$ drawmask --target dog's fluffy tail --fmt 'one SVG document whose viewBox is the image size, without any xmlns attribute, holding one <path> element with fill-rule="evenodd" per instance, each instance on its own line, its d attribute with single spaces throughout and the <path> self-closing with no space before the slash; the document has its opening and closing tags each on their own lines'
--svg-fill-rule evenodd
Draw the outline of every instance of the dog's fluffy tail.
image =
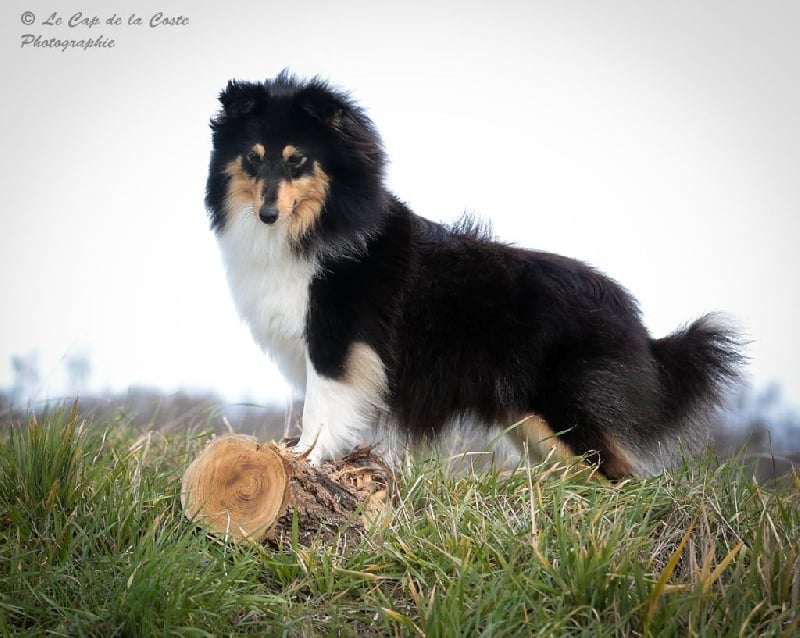
<svg viewBox="0 0 800 638">
<path fill-rule="evenodd" d="M 672 465 L 680 461 L 682 457 L 698 453 L 707 445 L 709 436 L 709 423 L 714 414 L 724 403 L 726 395 L 741 379 L 741 367 L 744 360 L 742 353 L 743 343 L 735 330 L 717 315 L 711 314 L 703 317 L 665 337 L 651 341 L 651 349 L 658 369 L 660 390 L 660 411 L 662 415 L 662 435 L 655 441 L 657 449 L 647 450 L 650 461 L 662 467 Z"/>
</svg>

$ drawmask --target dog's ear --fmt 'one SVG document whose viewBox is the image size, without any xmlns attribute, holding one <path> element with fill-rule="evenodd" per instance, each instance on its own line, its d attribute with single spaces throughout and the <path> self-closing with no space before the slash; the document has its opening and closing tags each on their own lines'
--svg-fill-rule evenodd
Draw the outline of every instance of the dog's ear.
<svg viewBox="0 0 800 638">
<path fill-rule="evenodd" d="M 229 118 L 237 117 L 248 114 L 254 110 L 258 102 L 258 86 L 249 82 L 241 82 L 234 80 L 230 80 L 225 89 L 219 94 L 219 100 L 222 105 L 225 116 Z"/>
<path fill-rule="evenodd" d="M 348 156 L 370 164 L 375 175 L 381 174 L 384 158 L 381 140 L 372 122 L 364 112 L 347 94 L 333 89 L 324 80 L 314 79 L 300 89 L 296 96 L 296 104 L 315 120 L 344 141 L 343 150 Z"/>
<path fill-rule="evenodd" d="M 298 96 L 299 102 L 304 111 L 320 123 L 336 131 L 340 131 L 346 116 L 351 107 L 348 98 L 333 91 L 324 83 L 320 81 L 313 81 L 303 88 Z"/>
</svg>

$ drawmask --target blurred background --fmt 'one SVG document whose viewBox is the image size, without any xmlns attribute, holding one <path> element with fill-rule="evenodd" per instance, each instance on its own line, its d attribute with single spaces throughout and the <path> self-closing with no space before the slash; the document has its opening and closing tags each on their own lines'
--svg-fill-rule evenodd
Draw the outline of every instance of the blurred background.
<svg viewBox="0 0 800 638">
<path fill-rule="evenodd" d="M 800 348 L 797 241 L 800 236 L 800 5 L 791 1 L 626 2 L 452 1 L 229 2 L 201 7 L 189 1 L 56 3 L 12 1 L 2 11 L 2 184 L 0 378 L 3 405 L 25 408 L 79 395 L 84 398 L 201 397 L 211 405 L 255 404 L 283 414 L 295 398 L 237 318 L 202 202 L 210 143 L 208 121 L 217 108 L 216 96 L 229 78 L 261 80 L 287 67 L 301 76 L 320 75 L 353 93 L 381 130 L 390 162 L 387 185 L 424 217 L 447 222 L 468 211 L 490 221 L 499 239 L 583 259 L 623 283 L 640 301 L 646 325 L 657 337 L 708 311 L 721 310 L 733 319 L 749 340 L 748 384 L 725 415 L 726 433 L 754 432 L 768 448 L 800 449 Z M 114 45 L 88 49 L 44 45 L 93 38 Z"/>
</svg>

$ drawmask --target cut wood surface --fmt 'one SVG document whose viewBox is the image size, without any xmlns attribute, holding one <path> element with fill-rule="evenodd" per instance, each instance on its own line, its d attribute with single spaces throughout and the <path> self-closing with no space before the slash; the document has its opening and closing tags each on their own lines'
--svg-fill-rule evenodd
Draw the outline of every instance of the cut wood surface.
<svg viewBox="0 0 800 638">
<path fill-rule="evenodd" d="M 182 478 L 181 501 L 185 515 L 218 537 L 236 542 L 246 539 L 254 541 L 267 541 L 280 545 L 297 535 L 300 542 L 307 544 L 318 538 L 328 543 L 341 530 L 363 531 L 365 522 L 362 514 L 374 515 L 387 504 L 391 478 L 389 469 L 367 450 L 361 449 L 335 464 L 331 463 L 316 468 L 284 446 L 273 442 L 261 444 L 254 437 L 238 434 L 228 434 L 212 439 L 187 468 Z"/>
</svg>

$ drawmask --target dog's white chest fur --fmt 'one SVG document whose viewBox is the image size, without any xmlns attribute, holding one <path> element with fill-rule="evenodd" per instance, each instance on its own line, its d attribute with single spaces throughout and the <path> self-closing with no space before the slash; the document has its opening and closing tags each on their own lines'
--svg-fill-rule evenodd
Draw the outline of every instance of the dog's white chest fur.
<svg viewBox="0 0 800 638">
<path fill-rule="evenodd" d="M 286 379 L 301 392 L 305 392 L 306 380 L 306 359 L 305 322 L 308 304 L 310 282 L 315 272 L 315 264 L 292 253 L 288 243 L 284 227 L 280 224 L 266 226 L 253 215 L 239 213 L 232 217 L 218 238 L 226 270 L 228 281 L 237 310 L 250 329 L 257 343 L 275 362 Z"/>
<path fill-rule="evenodd" d="M 361 343 L 351 344 L 345 364 L 346 374 L 340 380 L 319 375 L 309 357 L 306 338 L 306 318 L 309 299 L 309 287 L 317 268 L 315 262 L 298 256 L 291 251 L 284 226 L 279 223 L 268 226 L 261 223 L 250 210 L 241 210 L 232 216 L 218 237 L 229 283 L 237 310 L 247 324 L 259 345 L 276 363 L 286 379 L 305 395 L 302 435 L 295 449 L 308 454 L 309 461 L 316 464 L 327 458 L 335 458 L 359 443 L 370 442 L 369 430 L 379 415 L 385 412 L 383 401 L 386 389 L 386 379 L 382 361 L 370 347 Z"/>
</svg>

